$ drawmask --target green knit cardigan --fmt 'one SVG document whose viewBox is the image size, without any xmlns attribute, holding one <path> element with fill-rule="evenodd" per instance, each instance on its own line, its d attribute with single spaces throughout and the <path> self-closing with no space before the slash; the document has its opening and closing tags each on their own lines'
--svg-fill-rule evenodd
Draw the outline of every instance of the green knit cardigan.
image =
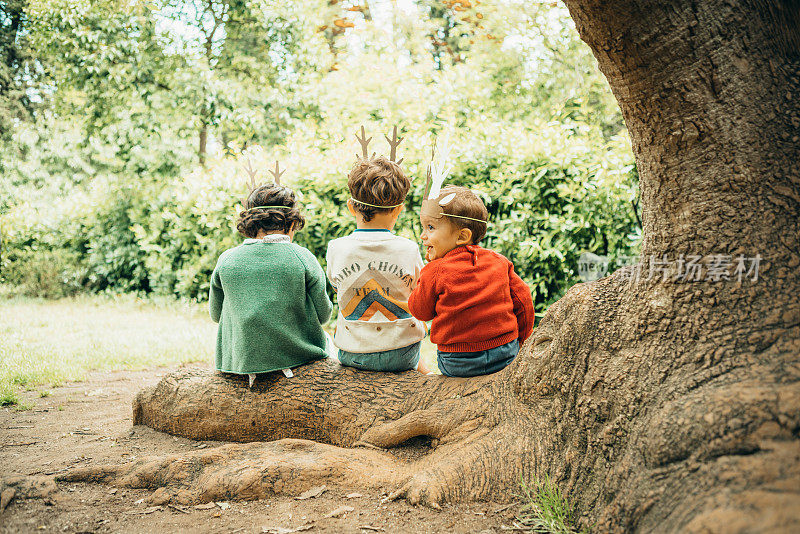
<svg viewBox="0 0 800 534">
<path fill-rule="evenodd" d="M 213 320 L 219 323 L 216 348 L 216 368 L 221 371 L 242 374 L 267 372 L 294 367 L 326 356 L 326 338 L 321 326 L 331 318 L 332 306 L 326 292 L 326 278 L 320 265 L 312 253 L 299 245 L 289 242 L 267 243 L 249 238 L 245 243 L 222 253 L 213 272 L 210 290 L 210 313 Z"/>
</svg>

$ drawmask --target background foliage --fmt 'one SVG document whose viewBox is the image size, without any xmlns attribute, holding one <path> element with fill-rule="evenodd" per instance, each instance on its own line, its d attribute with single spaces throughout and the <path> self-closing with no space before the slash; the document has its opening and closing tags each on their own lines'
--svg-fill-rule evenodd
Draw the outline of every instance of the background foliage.
<svg viewBox="0 0 800 534">
<path fill-rule="evenodd" d="M 351 2 L 312 0 L 303 3 L 266 0 L 0 0 L 0 227 L 3 243 L 0 265 L 2 280 L 23 293 L 55 297 L 87 291 L 137 292 L 205 299 L 211 271 L 220 252 L 242 241 L 234 231 L 239 202 L 244 192 L 243 158 L 264 170 L 277 158 L 289 169 L 283 180 L 302 194 L 309 224 L 297 238 L 323 261 L 327 242 L 355 227 L 346 210 L 346 179 L 357 145 L 352 135 L 363 122 L 377 151 L 386 150 L 382 136 L 397 122 L 405 132 L 400 154 L 414 183 L 398 232 L 416 239 L 420 229 L 416 219 L 432 137 L 447 130 L 457 148 L 451 182 L 472 187 L 485 201 L 492 217 L 484 245 L 509 257 L 531 288 L 540 311 L 577 281 L 577 258 L 583 250 L 614 256 L 634 254 L 640 238 L 635 211 L 638 183 L 626 131 L 615 102 L 587 47 L 580 42 L 564 7 L 549 2 L 424 0 Z"/>
</svg>

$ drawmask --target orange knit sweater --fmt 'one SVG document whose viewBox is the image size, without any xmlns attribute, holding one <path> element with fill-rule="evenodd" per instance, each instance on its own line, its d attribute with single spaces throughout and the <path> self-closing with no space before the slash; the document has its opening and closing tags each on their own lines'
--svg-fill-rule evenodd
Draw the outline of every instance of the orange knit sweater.
<svg viewBox="0 0 800 534">
<path fill-rule="evenodd" d="M 421 270 L 419 281 L 408 300 L 409 308 L 414 317 L 424 321 L 431 320 L 431 340 L 443 352 L 471 352 L 491 349 L 518 338 L 521 344 L 531 333 L 534 320 L 534 311 L 530 290 L 523 280 L 514 272 L 513 264 L 504 256 L 476 245 L 458 246 L 441 258 L 431 261 Z"/>
</svg>

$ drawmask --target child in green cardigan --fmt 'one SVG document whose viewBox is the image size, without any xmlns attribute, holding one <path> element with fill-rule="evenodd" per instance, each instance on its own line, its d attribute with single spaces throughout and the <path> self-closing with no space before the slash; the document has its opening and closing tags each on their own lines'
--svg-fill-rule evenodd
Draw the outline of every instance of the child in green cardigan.
<svg viewBox="0 0 800 534">
<path fill-rule="evenodd" d="M 332 306 L 326 292 L 326 277 L 319 263 L 310 251 L 292 242 L 294 234 L 306 224 L 292 190 L 276 183 L 255 188 L 247 199 L 236 228 L 247 239 L 240 245 L 222 253 L 212 274 L 210 293 L 210 313 L 213 320 L 219 323 L 216 348 L 216 369 L 225 372 L 250 375 L 251 387 L 256 374 L 279 370 L 290 377 L 292 368 L 327 356 L 328 337 L 321 327 L 331 318 Z"/>
</svg>

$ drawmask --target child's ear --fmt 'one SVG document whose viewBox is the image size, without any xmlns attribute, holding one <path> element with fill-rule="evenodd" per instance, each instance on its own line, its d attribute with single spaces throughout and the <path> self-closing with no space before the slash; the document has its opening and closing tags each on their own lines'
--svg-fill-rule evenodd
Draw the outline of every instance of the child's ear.
<svg viewBox="0 0 800 534">
<path fill-rule="evenodd" d="M 347 206 L 349 211 L 351 214 L 351 215 L 356 216 L 355 210 L 353 205 L 353 201 L 352 200 L 348 200 L 347 202 Z"/>
<path fill-rule="evenodd" d="M 396 208 L 396 214 L 399 218 L 399 216 L 404 210 L 406 205 L 402 204 Z"/>
<path fill-rule="evenodd" d="M 471 244 L 472 240 L 472 231 L 468 228 L 461 228 L 458 233 L 456 241 L 456 245 L 460 245 Z"/>
</svg>

